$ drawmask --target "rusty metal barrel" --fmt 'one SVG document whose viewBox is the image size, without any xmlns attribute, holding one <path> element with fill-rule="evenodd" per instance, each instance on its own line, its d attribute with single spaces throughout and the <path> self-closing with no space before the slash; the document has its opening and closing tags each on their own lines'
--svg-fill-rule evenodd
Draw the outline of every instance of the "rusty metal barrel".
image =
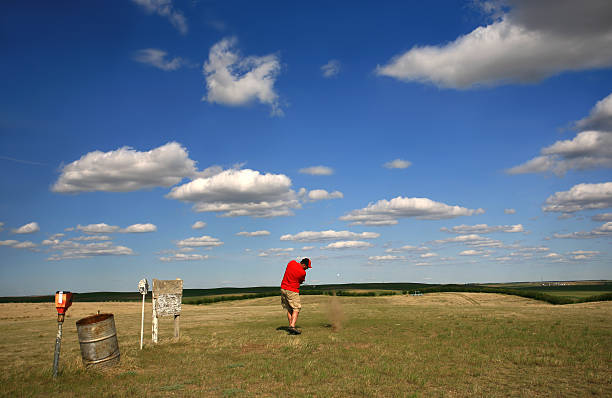
<svg viewBox="0 0 612 398">
<path fill-rule="evenodd" d="M 78 336 L 82 357 L 82 361 L 86 368 L 100 368 L 113 366 L 120 362 L 120 355 L 113 314 L 99 314 L 86 317 L 81 319 L 76 322 Z"/>
</svg>

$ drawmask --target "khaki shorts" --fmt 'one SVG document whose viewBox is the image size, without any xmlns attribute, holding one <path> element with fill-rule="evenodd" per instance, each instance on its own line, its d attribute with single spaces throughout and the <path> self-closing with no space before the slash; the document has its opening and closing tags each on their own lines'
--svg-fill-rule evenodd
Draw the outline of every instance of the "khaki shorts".
<svg viewBox="0 0 612 398">
<path fill-rule="evenodd" d="M 281 303 L 282 307 L 289 311 L 297 310 L 298 312 L 301 308 L 300 300 L 299 293 L 283 289 L 281 289 Z"/>
</svg>

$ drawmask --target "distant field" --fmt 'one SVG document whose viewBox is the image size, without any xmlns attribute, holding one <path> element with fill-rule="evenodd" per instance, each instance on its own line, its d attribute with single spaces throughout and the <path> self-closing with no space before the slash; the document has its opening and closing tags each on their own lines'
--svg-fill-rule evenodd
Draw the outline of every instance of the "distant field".
<svg viewBox="0 0 612 398">
<path fill-rule="evenodd" d="M 182 336 L 179 342 L 172 342 L 172 320 L 163 318 L 160 327 L 160 345 L 150 344 L 150 304 L 146 305 L 145 350 L 139 351 L 140 304 L 115 302 L 76 302 L 68 312 L 60 362 L 62 373 L 56 382 L 50 377 L 57 326 L 53 304 L 0 304 L 0 395 L 8 397 L 22 396 L 103 397 L 119 396 L 176 397 L 202 396 L 225 397 L 331 396 L 336 397 L 472 397 L 540 397 L 612 396 L 612 301 L 556 306 L 515 296 L 473 293 L 431 293 L 423 296 L 352 297 L 303 296 L 303 312 L 298 323 L 304 334 L 290 337 L 282 328 L 287 323 L 277 297 L 228 302 L 199 306 L 185 305 L 181 319 Z M 122 357 L 120 365 L 104 374 L 82 369 L 75 320 L 98 311 L 114 313 Z"/>
<path fill-rule="evenodd" d="M 498 284 L 439 285 L 435 284 L 405 283 L 364 283 L 320 285 L 307 285 L 302 287 L 302 293 L 319 295 L 334 292 L 341 294 L 380 294 L 389 293 L 404 294 L 416 291 L 428 292 L 434 290 L 449 291 L 471 289 L 478 289 L 490 287 L 496 289 L 508 289 L 521 292 L 538 292 L 555 297 L 562 297 L 579 300 L 608 293 L 612 294 L 612 281 L 582 281 L 580 282 L 571 282 L 566 286 L 542 286 L 541 283 L 529 282 Z M 230 288 L 196 289 L 183 289 L 183 302 L 187 304 L 205 303 L 212 302 L 212 298 L 225 299 L 223 298 L 236 299 L 276 295 L 279 289 L 278 285 L 268 287 Z M 142 296 L 137 292 L 94 292 L 90 293 L 77 293 L 74 297 L 74 302 L 133 301 L 142 301 Z M 18 302 L 29 303 L 37 303 L 52 302 L 54 298 L 51 294 L 46 296 L 0 297 L 0 303 Z M 147 301 L 151 300 L 150 293 L 147 297 Z"/>
</svg>

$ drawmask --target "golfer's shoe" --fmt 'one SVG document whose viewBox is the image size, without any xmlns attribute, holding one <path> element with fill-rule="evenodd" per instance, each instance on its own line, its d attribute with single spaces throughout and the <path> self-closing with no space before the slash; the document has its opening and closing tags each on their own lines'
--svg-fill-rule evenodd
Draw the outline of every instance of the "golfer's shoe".
<svg viewBox="0 0 612 398">
<path fill-rule="evenodd" d="M 288 330 L 289 334 L 296 335 L 302 334 L 300 333 L 302 332 L 297 329 L 293 327 L 290 327 L 286 330 Z"/>
</svg>

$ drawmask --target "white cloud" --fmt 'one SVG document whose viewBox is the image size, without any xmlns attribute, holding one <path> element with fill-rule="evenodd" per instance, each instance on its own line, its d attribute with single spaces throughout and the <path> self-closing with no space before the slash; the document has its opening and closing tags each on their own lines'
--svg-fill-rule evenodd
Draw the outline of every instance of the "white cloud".
<svg viewBox="0 0 612 398">
<path fill-rule="evenodd" d="M 270 235 L 270 232 L 266 230 L 260 230 L 251 232 L 243 231 L 236 233 L 237 236 L 256 237 L 259 236 L 266 236 Z"/>
<path fill-rule="evenodd" d="M 142 233 L 153 232 L 157 231 L 157 227 L 153 224 L 149 223 L 145 224 L 134 224 L 129 226 L 124 229 L 120 229 L 122 230 L 119 232 L 126 233 Z"/>
<path fill-rule="evenodd" d="M 52 255 L 46 260 L 53 261 L 57 261 L 67 259 L 72 259 L 89 258 L 99 256 L 112 256 L 133 255 L 134 253 L 132 249 L 124 246 L 113 246 L 112 242 L 105 242 L 81 244 L 81 243 L 69 241 L 65 241 L 53 246 L 53 249 L 61 251 L 61 253 Z"/>
<path fill-rule="evenodd" d="M 506 208 L 508 209 L 504 209 L 504 214 L 515 214 L 516 212 L 516 210 L 512 208 Z"/>
<path fill-rule="evenodd" d="M 100 241 L 111 240 L 111 237 L 106 235 L 95 235 L 91 236 L 82 236 L 71 238 L 70 241 Z M 55 241 L 59 241 L 56 239 L 52 240 Z"/>
<path fill-rule="evenodd" d="M 107 233 L 114 233 L 120 231 L 120 227 L 116 226 L 112 226 L 105 223 L 100 223 L 98 224 L 90 224 L 85 226 L 77 225 L 76 229 L 88 234 Z"/>
<path fill-rule="evenodd" d="M 257 255 L 260 257 L 268 257 L 273 256 L 280 257 L 285 256 L 289 253 L 294 251 L 294 248 L 271 248 L 266 250 L 262 251 Z"/>
<path fill-rule="evenodd" d="M 181 11 L 174 8 L 172 0 L 131 0 L 135 3 L 141 6 L 149 13 L 155 13 L 163 17 L 167 18 L 170 22 L 181 34 L 185 35 L 188 31 L 188 26 L 186 19 Z"/>
<path fill-rule="evenodd" d="M 312 250 L 316 247 L 312 246 L 304 246 L 300 249 L 303 251 L 307 251 Z"/>
<path fill-rule="evenodd" d="M 586 239 L 604 237 L 612 235 L 612 220 L 611 222 L 607 222 L 599 227 L 594 229 L 591 231 L 582 231 L 565 234 L 559 234 L 557 233 L 553 234 L 553 237 L 559 239 Z"/>
<path fill-rule="evenodd" d="M 171 142 L 147 152 L 142 152 L 126 147 L 107 152 L 95 151 L 84 155 L 79 159 L 63 167 L 59 178 L 52 188 L 53 192 L 70 193 L 100 191 L 125 192 L 156 187 L 169 187 L 177 184 L 185 177 L 191 177 L 197 174 L 194 161 L 190 159 L 185 148 L 175 142 Z"/>
<path fill-rule="evenodd" d="M 372 256 L 368 257 L 368 261 L 382 262 L 399 261 L 405 261 L 407 257 L 403 256 L 388 255 L 385 255 L 381 256 Z"/>
<path fill-rule="evenodd" d="M 512 258 L 507 256 L 503 256 L 505 257 L 496 257 L 495 260 L 501 262 L 506 262 L 512 260 Z"/>
<path fill-rule="evenodd" d="M 27 224 L 26 224 L 18 228 L 13 230 L 13 233 L 18 234 L 27 234 L 34 233 L 40 231 L 40 228 L 37 222 L 32 222 Z"/>
<path fill-rule="evenodd" d="M 325 64 L 326 65 L 321 66 L 322 73 L 325 78 L 329 78 L 337 76 L 340 72 L 341 66 L 340 62 L 337 60 L 333 59 L 329 61 Z"/>
<path fill-rule="evenodd" d="M 466 235 L 460 235 L 456 237 L 433 241 L 432 243 L 435 244 L 461 243 L 469 246 L 478 247 L 503 247 L 503 243 L 501 241 L 478 235 L 479 234 L 470 234 Z"/>
<path fill-rule="evenodd" d="M 552 172 L 559 176 L 563 176 L 568 171 L 573 169 L 580 170 L 599 168 L 612 168 L 612 93 L 595 105 L 589 116 L 575 123 L 576 128 L 587 129 L 578 133 L 573 139 L 558 141 L 551 145 L 542 149 L 540 155 L 520 165 L 507 169 L 507 174 L 519 174 Z"/>
<path fill-rule="evenodd" d="M 210 257 L 207 255 L 195 254 L 175 253 L 175 254 L 163 257 L 159 257 L 159 260 L 163 262 L 186 261 L 200 261 L 208 259 Z"/>
<path fill-rule="evenodd" d="M 559 176 L 563 176 L 568 171 L 572 169 L 582 170 L 598 168 L 607 168 L 612 167 L 612 133 L 599 131 L 583 131 L 571 140 L 558 141 L 552 145 L 541 149 L 541 155 L 530 160 L 523 164 L 511 168 L 507 170 L 507 174 L 519 174 L 552 172 Z"/>
<path fill-rule="evenodd" d="M 451 228 L 442 227 L 440 230 L 444 232 L 448 232 L 460 234 L 483 234 L 499 232 L 511 233 L 524 232 L 526 231 L 523 228 L 522 224 L 511 225 L 489 226 L 486 224 L 479 224 L 475 225 L 463 225 L 455 226 Z"/>
<path fill-rule="evenodd" d="M 357 233 L 345 230 L 343 231 L 326 230 L 324 231 L 303 231 L 294 235 L 288 234 L 281 236 L 280 241 L 318 242 L 334 240 L 365 239 L 375 239 L 379 237 L 380 233 L 368 232 Z"/>
<path fill-rule="evenodd" d="M 178 241 L 176 245 L 180 247 L 210 247 L 208 248 L 217 247 L 222 245 L 225 243 L 216 238 L 209 236 L 204 235 L 200 237 L 193 237 Z"/>
<path fill-rule="evenodd" d="M 300 169 L 299 172 L 303 174 L 318 175 L 332 175 L 334 171 L 331 167 L 323 166 L 319 165 L 321 166 L 313 166 L 305 168 Z"/>
<path fill-rule="evenodd" d="M 385 168 L 394 169 L 405 169 L 411 166 L 413 164 L 409 161 L 408 161 L 400 159 L 395 159 L 395 160 L 385 163 L 384 166 Z"/>
<path fill-rule="evenodd" d="M 574 186 L 568 191 L 557 192 L 553 195 L 547 198 L 542 210 L 546 212 L 555 212 L 572 213 L 589 209 L 603 209 L 612 207 L 612 182 L 595 184 L 579 184 Z"/>
<path fill-rule="evenodd" d="M 372 247 L 374 246 L 371 243 L 363 241 L 356 241 L 353 240 L 349 241 L 340 241 L 331 243 L 326 246 L 322 247 L 322 249 L 362 249 Z"/>
<path fill-rule="evenodd" d="M 38 246 L 34 243 L 30 241 L 26 241 L 22 242 L 19 242 L 11 246 L 11 247 L 19 249 L 27 249 L 36 247 Z"/>
<path fill-rule="evenodd" d="M 203 72 L 206 79 L 207 95 L 202 98 L 206 101 L 232 106 L 241 106 L 256 101 L 271 106 L 273 115 L 283 115 L 279 104 L 278 95 L 273 87 L 280 70 L 280 63 L 277 55 L 269 55 L 260 57 L 254 56 L 244 58 L 234 49 L 236 38 L 226 38 L 215 44 L 210 50 L 208 60 L 204 63 Z"/>
<path fill-rule="evenodd" d="M 343 198 L 343 196 L 342 192 L 336 191 L 331 192 L 331 193 L 325 190 L 321 189 L 316 189 L 308 192 L 308 199 L 311 201 L 327 200 Z"/>
<path fill-rule="evenodd" d="M 413 198 L 397 197 L 390 200 L 380 200 L 375 203 L 370 203 L 366 208 L 354 210 L 339 218 L 344 221 L 350 221 L 354 224 L 375 225 L 388 225 L 397 224 L 399 218 L 413 217 L 419 219 L 436 220 L 475 215 L 484 213 L 484 209 L 479 209 L 473 210 L 458 206 L 450 206 L 446 204 L 433 201 L 427 198 Z"/>
<path fill-rule="evenodd" d="M 192 225 L 192 229 L 200 229 L 205 228 L 207 224 L 205 222 L 201 221 L 197 221 Z"/>
<path fill-rule="evenodd" d="M 2 231 L 4 226 L 4 222 L 0 222 L 0 231 Z"/>
<path fill-rule="evenodd" d="M 552 252 L 545 255 L 544 258 L 550 258 L 552 259 L 561 258 L 561 255 L 557 253 Z"/>
<path fill-rule="evenodd" d="M 591 217 L 592 220 L 595 221 L 612 221 L 612 213 L 601 213 L 603 214 L 598 214 Z"/>
<path fill-rule="evenodd" d="M 430 252 L 422 254 L 419 256 L 422 258 L 428 258 L 437 257 L 438 255 L 438 254 Z"/>
<path fill-rule="evenodd" d="M 593 251 L 577 250 L 569 253 L 572 257 L 570 257 L 574 260 L 584 260 L 589 259 L 595 256 L 600 254 L 600 252 L 598 251 Z"/>
<path fill-rule="evenodd" d="M 171 60 L 167 59 L 166 60 L 167 52 L 159 49 L 150 48 L 138 50 L 134 55 L 133 59 L 138 62 L 144 63 L 155 67 L 164 71 L 174 71 L 186 65 L 186 62 L 180 57 L 175 57 Z"/>
<path fill-rule="evenodd" d="M 472 256 L 485 254 L 485 252 L 483 251 L 475 250 L 469 249 L 471 250 L 465 250 L 459 253 L 459 255 L 466 256 Z"/>
<path fill-rule="evenodd" d="M 0 246 L 7 246 L 11 247 L 20 242 L 16 240 L 2 240 L 4 241 L 0 241 Z"/>
<path fill-rule="evenodd" d="M 544 1 L 514 0 L 508 2 L 513 6 L 507 14 L 502 11 L 502 15 L 489 25 L 479 27 L 447 44 L 436 46 L 415 46 L 408 51 L 393 58 L 385 65 L 376 67 L 377 74 L 392 77 L 400 80 L 434 84 L 440 87 L 463 89 L 512 83 L 530 83 L 567 71 L 607 67 L 612 65 L 612 12 L 612 3 L 605 0 L 582 2 L 570 0 L 552 0 Z"/>
<path fill-rule="evenodd" d="M 418 247 L 410 245 L 406 245 L 399 248 L 390 248 L 385 250 L 385 252 L 390 253 L 404 252 L 409 251 L 407 252 L 414 251 L 426 251 L 430 249 L 426 247 Z"/>
<path fill-rule="evenodd" d="M 195 212 L 216 212 L 228 217 L 240 216 L 263 217 L 271 217 L 292 215 L 292 209 L 301 207 L 294 191 L 290 189 L 292 180 L 283 174 L 261 174 L 257 171 L 248 169 L 239 170 L 229 169 L 211 177 L 203 178 L 198 178 L 190 182 L 174 188 L 166 197 L 193 203 Z"/>
<path fill-rule="evenodd" d="M 592 130 L 612 132 L 612 93 L 602 100 L 598 101 L 588 116 L 576 122 L 574 127 L 580 130 Z"/>
</svg>

